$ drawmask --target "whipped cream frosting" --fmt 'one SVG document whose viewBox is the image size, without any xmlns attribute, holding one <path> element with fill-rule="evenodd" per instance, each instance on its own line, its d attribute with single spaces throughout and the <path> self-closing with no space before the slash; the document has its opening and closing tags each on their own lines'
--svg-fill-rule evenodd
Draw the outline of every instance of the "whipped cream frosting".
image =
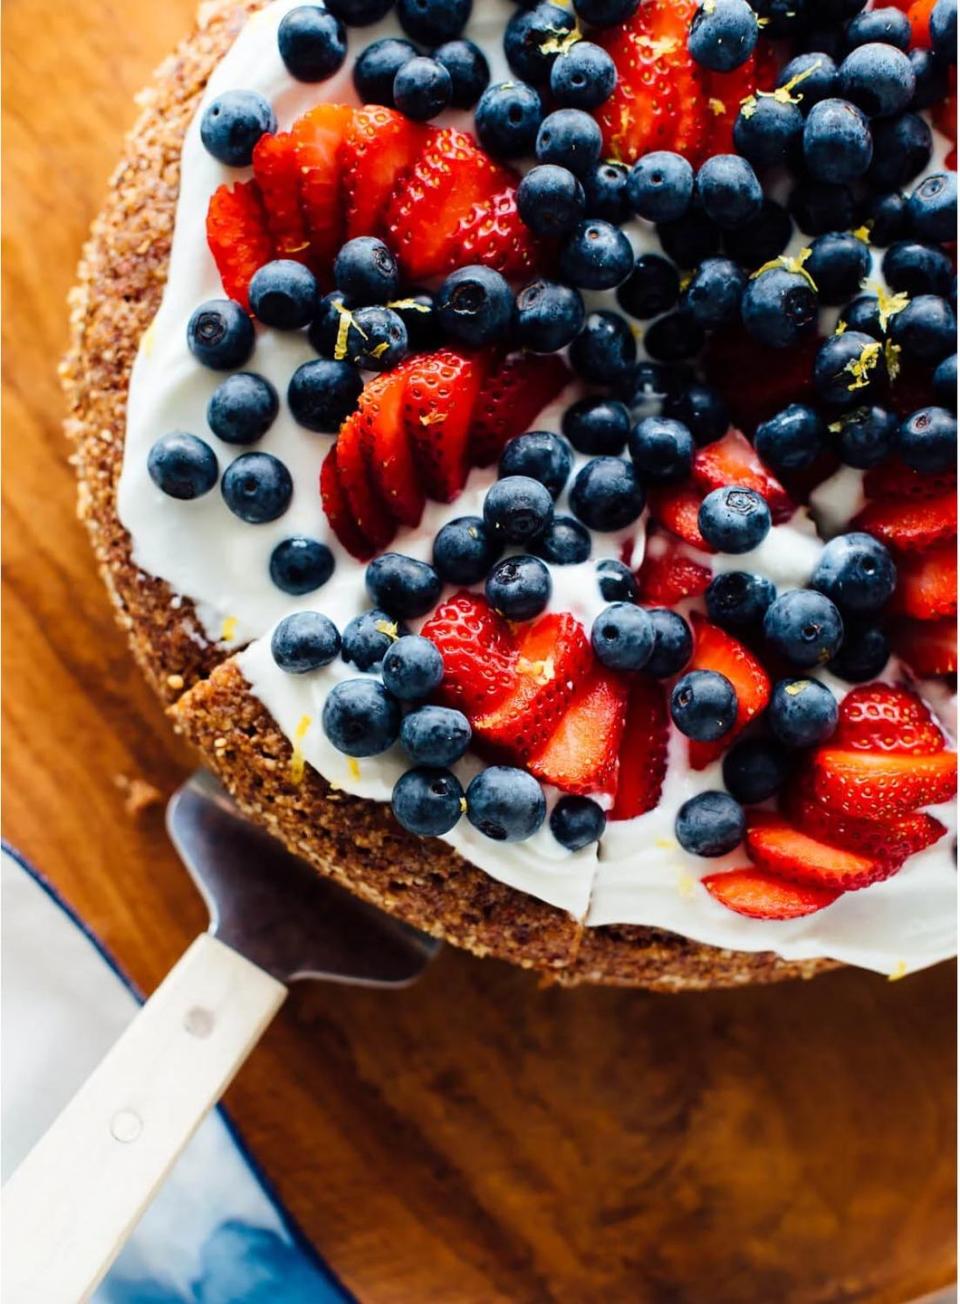
<svg viewBox="0 0 960 1304">
<path fill-rule="evenodd" d="M 346 553 L 328 527 L 318 494 L 318 471 L 332 439 L 296 425 L 283 399 L 296 366 L 315 356 L 303 334 L 257 329 L 256 350 L 246 367 L 269 378 L 282 398 L 279 416 L 257 447 L 280 458 L 291 471 L 295 492 L 287 514 L 271 524 L 252 526 L 237 520 L 216 491 L 186 503 L 161 494 L 146 474 L 147 453 L 158 436 L 178 428 L 208 438 L 223 469 L 242 451 L 214 440 L 206 426 L 206 403 L 223 376 L 198 366 L 186 346 L 186 324 L 197 303 L 224 293 L 204 236 L 207 203 L 216 186 L 251 174 L 219 165 L 201 146 L 198 121 L 207 102 L 228 88 L 254 88 L 272 102 L 281 130 L 319 100 L 357 103 L 351 77 L 352 55 L 380 36 L 402 34 L 392 15 L 376 26 L 349 30 L 350 51 L 341 71 L 319 87 L 297 83 L 288 75 L 276 49 L 279 20 L 301 0 L 277 0 L 251 18 L 213 74 L 185 140 L 176 227 L 162 305 L 141 343 L 131 379 L 124 464 L 118 491 L 118 515 L 131 536 L 134 563 L 194 603 L 207 637 L 222 647 L 242 649 L 237 660 L 250 685 L 302 759 L 342 791 L 383 802 L 408 764 L 398 746 L 378 757 L 356 761 L 333 749 L 319 724 L 324 700 L 334 683 L 359 673 L 341 660 L 307 676 L 292 676 L 277 669 L 270 652 L 270 634 L 280 618 L 297 609 L 322 610 L 341 628 L 368 606 L 363 567 Z M 744 919 L 715 902 L 698 882 L 705 874 L 746 862 L 742 850 L 715 861 L 685 854 L 673 834 L 678 805 L 699 791 L 722 787 L 719 763 L 697 773 L 686 765 L 686 741 L 671 727 L 668 774 L 658 808 L 636 819 L 609 823 L 601 844 L 571 854 L 554 840 L 547 824 L 528 842 L 505 845 L 488 840 L 464 818 L 443 840 L 494 878 L 583 919 L 589 925 L 628 923 L 660 927 L 708 944 L 746 951 L 772 951 L 795 961 L 825 956 L 898 976 L 951 956 L 955 951 L 955 877 L 951 835 L 908 861 L 894 878 L 842 897 L 819 913 L 792 922 Z M 746 557 L 689 554 L 715 571 L 749 568 L 766 573 L 782 590 L 808 583 L 820 549 L 817 525 L 825 538 L 841 530 L 862 501 L 862 474 L 844 467 L 813 494 L 812 514 L 803 508 Z M 552 569 L 551 610 L 572 612 L 588 628 L 604 604 L 596 582 L 595 561 L 627 552 L 635 568 L 644 556 L 646 516 L 624 533 L 596 536 L 590 562 Z M 297 533 L 324 540 L 337 558 L 333 577 L 315 593 L 295 600 L 272 585 L 267 566 L 275 544 Z M 391 547 L 428 561 L 433 537 L 446 519 L 479 512 L 495 470 L 475 470 L 454 505 L 428 504 L 419 529 L 401 531 Z M 514 7 L 508 0 L 476 0 L 467 33 L 488 55 L 493 81 L 510 78 L 500 38 Z M 530 426 L 559 431 L 563 410 L 578 394 L 574 384 Z M 625 227 L 635 250 L 660 251 L 654 227 L 639 220 Z M 925 694 L 943 722 L 950 704 L 939 683 Z M 465 786 L 481 763 L 469 755 L 454 767 Z M 471 130 L 472 114 L 448 113 L 440 121 Z M 591 294 L 587 306 L 615 306 L 612 294 Z M 932 812 L 952 830 L 953 804 Z M 820 676 L 841 697 L 849 688 L 825 673 Z M 929 171 L 934 171 L 946 148 L 940 137 Z M 904 671 L 891 661 L 886 676 L 903 679 Z M 804 241 L 797 232 L 788 253 L 798 252 Z M 547 789 L 548 806 L 560 794 Z"/>
</svg>

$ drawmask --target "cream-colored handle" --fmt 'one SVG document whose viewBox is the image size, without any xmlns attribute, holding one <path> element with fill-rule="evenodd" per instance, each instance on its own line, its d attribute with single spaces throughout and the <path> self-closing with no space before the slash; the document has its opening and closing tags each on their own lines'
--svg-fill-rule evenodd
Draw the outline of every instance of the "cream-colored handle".
<svg viewBox="0 0 960 1304">
<path fill-rule="evenodd" d="M 92 1293 L 200 1122 L 214 1106 L 284 1000 L 287 990 L 279 981 L 207 933 L 194 942 L 56 1120 L 8 1180 L 2 1191 L 2 1304 L 80 1304 Z"/>
</svg>

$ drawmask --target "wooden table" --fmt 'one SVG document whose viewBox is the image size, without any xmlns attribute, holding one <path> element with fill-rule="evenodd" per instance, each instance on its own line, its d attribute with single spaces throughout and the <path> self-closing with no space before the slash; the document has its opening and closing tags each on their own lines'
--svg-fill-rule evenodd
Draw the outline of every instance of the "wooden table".
<svg viewBox="0 0 960 1304">
<path fill-rule="evenodd" d="M 514 1304 L 643 1301 L 701 1304 L 852 1301 L 897 1304 L 950 1282 L 953 1271 L 954 972 L 948 965 L 898 983 L 848 970 L 806 985 L 673 997 L 603 990 L 544 991 L 522 973 L 448 950 L 418 987 L 394 996 L 323 986 L 299 989 L 228 1095 L 228 1105 L 288 1206 L 338 1273 L 366 1304 Z M 55 368 L 65 341 L 65 301 L 78 251 L 133 112 L 132 96 L 190 23 L 193 0 L 134 5 L 124 0 L 5 0 L 4 446 L 6 835 L 42 868 L 146 991 L 152 988 L 204 921 L 203 910 L 164 835 L 161 803 L 190 765 L 127 656 L 77 522 Z"/>
</svg>

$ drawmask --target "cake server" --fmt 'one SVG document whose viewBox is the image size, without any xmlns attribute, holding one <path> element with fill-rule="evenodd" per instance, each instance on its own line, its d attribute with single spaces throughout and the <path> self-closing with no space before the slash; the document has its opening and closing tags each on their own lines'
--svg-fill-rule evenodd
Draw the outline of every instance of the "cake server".
<svg viewBox="0 0 960 1304">
<path fill-rule="evenodd" d="M 308 978 L 373 987 L 403 987 L 417 980 L 441 944 L 367 905 L 321 876 L 240 815 L 223 789 L 209 775 L 198 771 L 172 796 L 167 809 L 167 827 L 174 844 L 210 910 L 210 927 L 185 952 L 111 1050 L 3 1187 L 3 1304 L 73 1304 L 88 1299 L 203 1117 L 215 1105 L 285 999 L 291 982 Z"/>
</svg>

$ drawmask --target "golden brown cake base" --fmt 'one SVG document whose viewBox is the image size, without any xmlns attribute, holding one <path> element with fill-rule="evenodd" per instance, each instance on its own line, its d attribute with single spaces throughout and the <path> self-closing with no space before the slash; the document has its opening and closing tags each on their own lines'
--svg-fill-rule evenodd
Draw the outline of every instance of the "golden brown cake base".
<svg viewBox="0 0 960 1304">
<path fill-rule="evenodd" d="M 660 930 L 625 925 L 586 929 L 565 913 L 492 879 L 438 840 L 421 840 L 402 831 L 387 806 L 336 792 L 308 766 L 299 784 L 291 778 L 291 748 L 223 648 L 207 640 L 190 601 L 178 598 L 165 583 L 140 571 L 132 560 L 130 538 L 116 516 L 116 491 L 122 465 L 129 379 L 139 342 L 160 305 L 173 233 L 182 141 L 207 79 L 250 13 L 264 7 L 266 0 L 213 0 L 202 6 L 196 30 L 163 66 L 141 101 L 143 113 L 130 136 L 83 255 L 71 304 L 71 348 L 61 370 L 79 485 L 79 513 L 88 528 L 100 568 L 138 662 L 171 711 L 172 718 L 248 814 L 323 873 L 412 924 L 475 953 L 500 957 L 567 983 L 586 981 L 673 990 L 719 987 L 809 975 L 836 966 L 829 960 L 789 963 L 770 953 L 731 952 L 701 945 Z"/>
</svg>

